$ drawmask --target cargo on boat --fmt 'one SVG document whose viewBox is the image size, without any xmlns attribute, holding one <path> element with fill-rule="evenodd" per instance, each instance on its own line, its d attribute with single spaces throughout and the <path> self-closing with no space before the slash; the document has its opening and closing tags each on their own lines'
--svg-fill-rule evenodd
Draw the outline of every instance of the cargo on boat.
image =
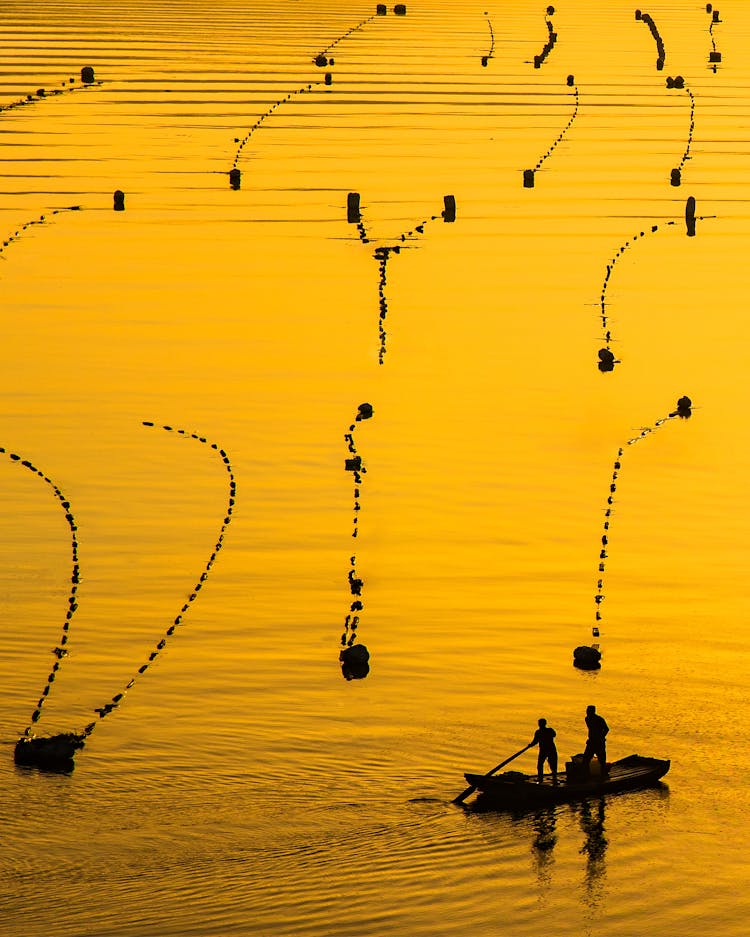
<svg viewBox="0 0 750 937">
<path fill-rule="evenodd" d="M 602 776 L 595 761 L 591 763 L 590 772 L 574 760 L 567 763 L 565 772 L 558 773 L 557 784 L 553 784 L 553 775 L 545 774 L 540 784 L 536 774 L 527 775 L 516 771 L 509 771 L 499 775 L 464 774 L 467 782 L 479 792 L 479 799 L 494 806 L 518 808 L 560 803 L 647 787 L 656 784 L 669 770 L 671 761 L 634 754 L 609 764 L 607 774 Z"/>
</svg>

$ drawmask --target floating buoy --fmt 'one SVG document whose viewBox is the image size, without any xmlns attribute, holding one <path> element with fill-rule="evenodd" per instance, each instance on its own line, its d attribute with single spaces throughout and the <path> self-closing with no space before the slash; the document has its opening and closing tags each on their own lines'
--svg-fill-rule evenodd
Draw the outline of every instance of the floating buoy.
<svg viewBox="0 0 750 937">
<path fill-rule="evenodd" d="M 93 67 L 89 66 L 84 66 L 81 70 L 80 76 L 81 80 L 85 84 L 92 84 L 95 80 L 95 75 Z"/>
<path fill-rule="evenodd" d="M 241 185 L 241 173 L 240 169 L 236 167 L 230 170 L 229 175 L 230 187 L 234 190 L 239 190 Z"/>
<path fill-rule="evenodd" d="M 347 198 L 347 222 L 351 224 L 357 224 L 361 221 L 360 204 L 360 194 L 355 192 L 349 192 Z"/>
<path fill-rule="evenodd" d="M 722 61 L 722 57 L 721 52 L 717 51 L 711 51 L 709 54 L 709 63 L 719 63 Z"/>
<path fill-rule="evenodd" d="M 444 195 L 444 209 L 442 213 L 444 222 L 449 223 L 455 222 L 456 214 L 456 206 L 455 197 L 452 195 Z"/>
<path fill-rule="evenodd" d="M 640 9 L 636 9 L 635 12 L 635 17 L 636 21 L 640 21 L 642 18 L 642 12 Z"/>
<path fill-rule="evenodd" d="M 332 73 L 328 72 L 325 73 L 324 81 L 325 85 L 331 86 L 332 82 Z"/>
<path fill-rule="evenodd" d="M 117 189 L 113 194 L 113 209 L 116 211 L 124 211 L 125 205 L 125 193 L 121 190 Z"/>
<path fill-rule="evenodd" d="M 378 4 L 376 7 L 376 14 L 379 16 L 383 16 L 387 15 L 387 8 L 386 4 Z"/>
<path fill-rule="evenodd" d="M 482 56 L 481 61 L 482 66 L 486 67 L 488 63 L 488 56 L 484 55 L 486 56 Z"/>
<path fill-rule="evenodd" d="M 686 224 L 686 233 L 688 237 L 695 236 L 696 232 L 695 205 L 695 197 L 689 196 L 686 202 L 685 218 Z"/>
<path fill-rule="evenodd" d="M 681 184 L 681 170 L 678 168 L 673 168 L 671 171 L 670 184 L 675 187 L 679 187 Z"/>
<path fill-rule="evenodd" d="M 589 670 L 601 669 L 601 652 L 596 648 L 592 646 L 579 646 L 574 649 L 573 654 L 573 664 L 580 669 Z"/>
<path fill-rule="evenodd" d="M 326 67 L 328 64 L 328 59 L 324 54 L 320 53 L 316 57 L 314 61 L 316 66 L 321 67 Z"/>
<path fill-rule="evenodd" d="M 406 6 L 403 4 L 396 4 L 393 9 L 394 14 L 402 16 L 406 15 Z"/>
<path fill-rule="evenodd" d="M 574 75 L 571 74 L 567 76 L 567 85 L 570 87 L 574 86 L 575 82 L 575 80 Z"/>
<path fill-rule="evenodd" d="M 525 169 L 523 172 L 523 188 L 534 188 L 535 182 L 535 171 L 532 169 Z"/>
<path fill-rule="evenodd" d="M 40 88 L 36 90 L 36 95 L 41 98 L 41 97 L 45 97 L 45 90 L 44 88 Z"/>
</svg>

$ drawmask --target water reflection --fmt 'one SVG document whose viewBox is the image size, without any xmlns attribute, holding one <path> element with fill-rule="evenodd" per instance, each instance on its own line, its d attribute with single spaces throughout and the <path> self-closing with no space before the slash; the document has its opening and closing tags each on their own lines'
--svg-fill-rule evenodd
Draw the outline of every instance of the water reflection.
<svg viewBox="0 0 750 937">
<path fill-rule="evenodd" d="M 534 834 L 531 844 L 532 866 L 537 878 L 540 893 L 545 893 L 550 889 L 552 882 L 552 872 L 554 864 L 554 848 L 558 842 L 556 808 L 552 807 L 540 809 L 534 813 L 531 819 L 531 823 Z"/>
<path fill-rule="evenodd" d="M 609 843 L 606 834 L 605 819 L 606 821 L 605 797 L 595 800 L 584 800 L 574 808 L 585 838 L 579 853 L 586 857 L 583 884 L 583 895 L 584 901 L 592 912 L 600 909 L 605 896 L 606 874 L 606 854 Z"/>
</svg>

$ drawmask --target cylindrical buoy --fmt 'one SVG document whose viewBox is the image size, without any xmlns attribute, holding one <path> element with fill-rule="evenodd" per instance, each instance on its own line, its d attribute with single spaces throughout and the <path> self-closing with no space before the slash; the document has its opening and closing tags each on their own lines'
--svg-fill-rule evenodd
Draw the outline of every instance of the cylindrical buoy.
<svg viewBox="0 0 750 937">
<path fill-rule="evenodd" d="M 709 54 L 709 63 L 719 63 L 722 61 L 722 57 L 721 52 L 715 51 L 711 51 Z"/>
<path fill-rule="evenodd" d="M 534 68 L 538 69 L 541 65 L 542 60 L 542 56 L 538 55 L 535 55 L 533 61 Z"/>
<path fill-rule="evenodd" d="M 686 202 L 685 218 L 686 224 L 686 230 L 687 236 L 695 236 L 696 230 L 695 207 L 695 197 L 689 196 Z"/>
<path fill-rule="evenodd" d="M 718 9 L 713 11 L 712 22 L 714 23 L 718 23 L 720 22 L 719 17 L 719 13 Z"/>
<path fill-rule="evenodd" d="M 81 81 L 85 84 L 92 84 L 95 80 L 95 75 L 93 67 L 89 66 L 84 66 L 81 70 Z"/>
<path fill-rule="evenodd" d="M 574 77 L 575 76 L 571 74 L 567 76 L 567 86 L 571 87 L 574 86 L 575 81 Z"/>
<path fill-rule="evenodd" d="M 230 187 L 234 190 L 239 190 L 241 185 L 241 172 L 239 168 L 234 167 L 230 170 L 229 175 Z"/>
<path fill-rule="evenodd" d="M 642 12 L 640 9 L 636 9 L 635 12 L 635 19 L 639 22 L 642 18 Z"/>
<path fill-rule="evenodd" d="M 523 172 L 523 188 L 533 188 L 535 184 L 535 170 L 531 169 L 525 169 Z"/>
<path fill-rule="evenodd" d="M 37 89 L 36 94 L 39 97 L 44 97 L 45 95 L 45 90 L 44 88 L 41 88 Z"/>
<path fill-rule="evenodd" d="M 712 5 L 713 4 L 710 3 L 706 4 L 706 11 L 707 13 L 711 13 L 712 11 Z"/>
<path fill-rule="evenodd" d="M 321 53 L 316 56 L 315 61 L 316 66 L 320 67 L 324 67 L 328 64 L 328 60 L 326 56 Z"/>
<path fill-rule="evenodd" d="M 116 211 L 124 211 L 125 205 L 125 193 L 121 190 L 117 189 L 113 194 L 113 209 Z"/>
<path fill-rule="evenodd" d="M 486 67 L 488 63 L 488 56 L 482 56 L 481 61 L 482 67 Z"/>
<path fill-rule="evenodd" d="M 387 13 L 387 8 L 386 4 L 377 4 L 376 9 L 376 14 L 379 16 L 385 16 Z"/>
<path fill-rule="evenodd" d="M 681 170 L 678 168 L 672 168 L 671 173 L 670 184 L 675 187 L 679 187 L 681 184 Z"/>
<path fill-rule="evenodd" d="M 396 4 L 393 9 L 394 14 L 402 16 L 406 15 L 406 4 Z"/>
<path fill-rule="evenodd" d="M 449 223 L 455 222 L 456 214 L 456 205 L 455 196 L 451 195 L 444 195 L 444 209 L 442 213 L 444 222 Z"/>
<path fill-rule="evenodd" d="M 324 79 L 325 85 L 331 86 L 332 82 L 332 73 L 326 71 Z"/>
<path fill-rule="evenodd" d="M 355 192 L 349 192 L 347 198 L 347 222 L 351 224 L 357 224 L 361 221 L 360 204 L 360 194 Z"/>
</svg>

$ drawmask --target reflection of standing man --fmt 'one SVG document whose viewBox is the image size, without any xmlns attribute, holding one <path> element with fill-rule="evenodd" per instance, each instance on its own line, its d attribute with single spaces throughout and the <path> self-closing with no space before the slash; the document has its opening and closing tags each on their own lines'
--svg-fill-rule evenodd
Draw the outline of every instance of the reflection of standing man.
<svg viewBox="0 0 750 937">
<path fill-rule="evenodd" d="M 539 727 L 536 731 L 530 745 L 538 745 L 539 749 L 537 765 L 538 783 L 542 784 L 544 761 L 548 762 L 552 774 L 554 786 L 558 785 L 557 774 L 558 755 L 554 739 L 556 735 L 555 730 L 547 726 L 546 718 L 541 718 L 537 721 Z"/>
<path fill-rule="evenodd" d="M 590 771 L 590 763 L 593 757 L 596 756 L 600 766 L 602 777 L 607 777 L 606 746 L 606 739 L 609 729 L 607 724 L 603 717 L 596 713 L 595 705 L 588 705 L 585 720 L 588 729 L 588 737 L 583 758 L 586 769 Z"/>
</svg>

